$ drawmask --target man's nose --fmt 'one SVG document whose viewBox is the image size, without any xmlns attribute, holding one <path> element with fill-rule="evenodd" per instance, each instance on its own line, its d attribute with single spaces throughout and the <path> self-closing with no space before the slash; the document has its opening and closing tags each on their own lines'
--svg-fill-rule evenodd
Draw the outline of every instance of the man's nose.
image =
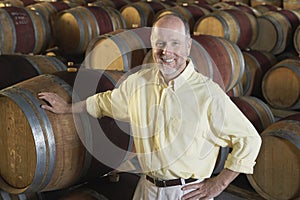
<svg viewBox="0 0 300 200">
<path fill-rule="evenodd" d="M 170 53 L 170 49 L 171 50 L 168 45 L 165 45 L 162 49 L 162 54 L 165 54 Z"/>
</svg>

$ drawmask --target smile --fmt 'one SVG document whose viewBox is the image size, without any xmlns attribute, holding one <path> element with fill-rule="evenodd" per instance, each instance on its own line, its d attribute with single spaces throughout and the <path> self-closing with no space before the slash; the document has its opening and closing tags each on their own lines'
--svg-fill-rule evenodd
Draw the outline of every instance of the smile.
<svg viewBox="0 0 300 200">
<path fill-rule="evenodd" d="M 171 63 L 175 61 L 175 59 L 173 58 L 171 59 L 163 59 L 162 58 L 163 62 L 167 63 Z"/>
</svg>

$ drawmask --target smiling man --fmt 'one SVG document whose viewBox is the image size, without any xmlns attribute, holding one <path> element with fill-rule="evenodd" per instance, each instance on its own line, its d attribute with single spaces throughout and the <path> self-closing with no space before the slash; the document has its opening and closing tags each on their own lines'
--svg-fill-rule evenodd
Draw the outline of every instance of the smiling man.
<svg viewBox="0 0 300 200">
<path fill-rule="evenodd" d="M 219 86 L 210 79 L 195 71 L 193 63 L 189 57 L 192 41 L 190 37 L 188 24 L 178 16 L 172 15 L 164 15 L 154 22 L 151 35 L 151 43 L 153 50 L 153 56 L 155 63 L 149 67 L 144 68 L 131 75 L 114 90 L 96 94 L 83 101 L 70 105 L 54 93 L 40 93 L 39 98 L 49 101 L 50 105 L 43 105 L 42 107 L 55 113 L 72 113 L 86 112 L 95 117 L 109 116 L 116 119 L 130 122 L 137 156 L 142 174 L 134 195 L 134 200 L 150 200 L 159 199 L 164 200 L 211 199 L 217 196 L 241 173 L 252 173 L 262 140 L 253 126 Z M 211 177 L 218 155 L 219 149 L 228 145 L 232 150 L 227 159 L 223 170 L 216 177 Z"/>
</svg>

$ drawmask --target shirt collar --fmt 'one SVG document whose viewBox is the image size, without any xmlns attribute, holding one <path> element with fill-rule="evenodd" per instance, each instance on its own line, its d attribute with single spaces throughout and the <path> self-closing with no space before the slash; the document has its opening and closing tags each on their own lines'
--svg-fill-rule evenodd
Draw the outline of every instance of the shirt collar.
<svg viewBox="0 0 300 200">
<path fill-rule="evenodd" d="M 164 79 L 159 70 L 158 70 L 157 74 L 158 80 L 157 78 L 158 84 L 164 85 L 166 87 L 170 87 L 174 89 L 175 90 L 177 89 L 186 82 L 187 79 L 195 72 L 194 67 L 194 65 L 190 58 L 187 61 L 188 63 L 186 67 L 180 75 L 174 79 L 170 81 L 168 85 L 165 83 Z"/>
</svg>

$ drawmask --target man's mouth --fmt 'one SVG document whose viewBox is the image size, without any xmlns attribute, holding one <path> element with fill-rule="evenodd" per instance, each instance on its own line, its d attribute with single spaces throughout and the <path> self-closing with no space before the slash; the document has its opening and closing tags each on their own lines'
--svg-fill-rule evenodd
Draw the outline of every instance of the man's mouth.
<svg viewBox="0 0 300 200">
<path fill-rule="evenodd" d="M 162 58 L 162 60 L 163 62 L 168 64 L 173 62 L 176 60 L 173 58 Z"/>
</svg>

